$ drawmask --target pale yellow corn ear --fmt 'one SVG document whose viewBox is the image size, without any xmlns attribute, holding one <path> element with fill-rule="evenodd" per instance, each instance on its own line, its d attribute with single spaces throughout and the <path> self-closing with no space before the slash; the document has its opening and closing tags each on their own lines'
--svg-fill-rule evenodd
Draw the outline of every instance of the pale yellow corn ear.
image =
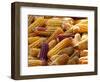
<svg viewBox="0 0 100 82">
<path fill-rule="evenodd" d="M 50 50 L 49 50 L 48 54 L 48 58 L 50 58 L 56 54 L 62 49 L 72 44 L 72 38 L 66 38 L 64 39 L 60 42 L 53 48 Z"/>
<path fill-rule="evenodd" d="M 88 30 L 88 25 L 86 24 L 77 24 L 72 27 L 73 29 L 73 33 L 85 33 L 86 32 L 87 34 Z"/>
<path fill-rule="evenodd" d="M 30 44 L 34 42 L 35 42 L 35 41 L 40 39 L 40 37 L 29 37 L 28 40 L 28 44 Z"/>
<path fill-rule="evenodd" d="M 79 41 L 80 43 L 81 37 L 82 36 L 78 33 L 76 33 L 73 40 L 73 45 L 75 46 Z"/>
<path fill-rule="evenodd" d="M 83 56 L 85 57 L 80 57 L 79 60 L 88 60 L 88 56 Z"/>
<path fill-rule="evenodd" d="M 46 65 L 45 61 L 39 60 L 28 60 L 28 66 L 41 66 Z"/>
<path fill-rule="evenodd" d="M 57 41 L 55 40 L 51 40 L 48 45 L 49 45 L 49 50 L 53 48 L 57 43 Z"/>
<path fill-rule="evenodd" d="M 53 34 L 48 38 L 46 42 L 48 43 L 52 40 L 54 39 L 60 34 L 64 33 L 64 32 L 61 28 L 57 28 Z"/>
<path fill-rule="evenodd" d="M 40 49 L 38 48 L 29 48 L 29 54 L 33 57 L 37 57 L 40 51 Z"/>
<path fill-rule="evenodd" d="M 60 27 L 56 27 L 50 26 L 46 26 L 47 30 L 45 31 L 53 32 L 58 28 L 62 28 Z"/>
<path fill-rule="evenodd" d="M 87 38 L 88 38 L 88 34 L 87 33 L 83 33 L 85 34 L 82 34 L 82 36 L 81 40 L 83 40 Z"/>
<path fill-rule="evenodd" d="M 82 50 L 80 53 L 80 57 L 83 57 L 88 55 L 88 50 Z"/>
<path fill-rule="evenodd" d="M 61 19 L 51 18 L 53 19 L 49 19 L 46 23 L 47 26 L 53 26 L 56 27 L 54 26 L 58 27 L 57 26 L 60 27 L 61 27 L 62 23 L 62 20 Z"/>
<path fill-rule="evenodd" d="M 77 20 L 76 23 L 76 24 L 80 24 L 78 23 L 83 24 L 88 24 L 88 19 L 79 19 L 81 20 Z"/>
<path fill-rule="evenodd" d="M 81 41 L 75 45 L 75 47 L 81 50 L 87 49 L 88 47 L 88 39 L 85 39 Z"/>
<path fill-rule="evenodd" d="M 61 54 L 63 55 L 59 55 L 51 64 L 52 65 L 62 65 L 67 64 L 69 57 L 67 54 Z"/>
<path fill-rule="evenodd" d="M 40 17 L 36 19 L 28 28 L 28 32 L 31 33 L 34 29 L 36 27 L 44 25 L 45 21 L 46 20 L 42 17 Z"/>
</svg>

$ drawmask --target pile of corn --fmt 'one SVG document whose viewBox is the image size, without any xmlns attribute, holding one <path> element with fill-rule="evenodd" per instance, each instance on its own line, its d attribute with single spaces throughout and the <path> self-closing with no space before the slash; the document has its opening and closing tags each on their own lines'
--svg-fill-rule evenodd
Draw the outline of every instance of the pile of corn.
<svg viewBox="0 0 100 82">
<path fill-rule="evenodd" d="M 57 17 L 51 16 L 35 16 L 29 15 L 28 18 L 28 66 L 44 66 L 57 65 L 61 65 L 78 64 L 87 64 L 88 62 L 88 19 L 86 18 L 82 18 L 76 17 L 78 18 L 68 17 L 63 17 L 55 16 Z"/>
</svg>

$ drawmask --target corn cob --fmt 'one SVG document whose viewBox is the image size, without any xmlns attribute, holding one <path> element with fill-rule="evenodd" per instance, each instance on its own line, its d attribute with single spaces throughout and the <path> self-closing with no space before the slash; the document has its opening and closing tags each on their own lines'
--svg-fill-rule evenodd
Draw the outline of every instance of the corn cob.
<svg viewBox="0 0 100 82">
<path fill-rule="evenodd" d="M 29 37 L 28 40 L 28 44 L 30 44 L 40 39 L 40 37 Z"/>
<path fill-rule="evenodd" d="M 57 37 L 57 41 L 59 42 L 64 39 L 66 38 L 73 37 L 74 37 L 74 34 L 72 33 L 67 33 L 65 34 L 59 34 Z"/>
<path fill-rule="evenodd" d="M 66 54 L 61 54 L 63 55 L 59 55 L 51 64 L 52 65 L 62 65 L 67 64 L 67 62 L 69 58 L 70 57 Z"/>
<path fill-rule="evenodd" d="M 76 44 L 74 47 L 80 49 L 80 50 L 87 49 L 88 45 L 88 39 L 87 38 L 83 40 Z"/>
<path fill-rule="evenodd" d="M 80 57 L 83 57 L 88 55 L 88 50 L 82 50 L 80 53 Z"/>
<path fill-rule="evenodd" d="M 72 27 L 73 29 L 73 33 L 83 33 L 88 32 L 88 25 L 86 24 L 77 24 Z"/>
<path fill-rule="evenodd" d="M 29 55 L 28 58 L 28 60 L 37 60 L 38 58 L 37 57 L 33 57 Z"/>
<path fill-rule="evenodd" d="M 30 48 L 29 50 L 29 54 L 33 57 L 37 57 L 38 53 L 39 55 L 40 49 L 38 48 Z"/>
<path fill-rule="evenodd" d="M 49 45 L 49 50 L 53 48 L 57 43 L 56 40 L 51 40 L 48 45 Z"/>
<path fill-rule="evenodd" d="M 36 27 L 35 30 L 40 31 L 46 31 L 47 28 L 43 27 Z"/>
<path fill-rule="evenodd" d="M 37 29 L 34 33 L 36 34 L 34 35 L 40 36 L 44 36 L 49 37 L 52 33 L 53 32 L 45 31 L 37 31 Z"/>
<path fill-rule="evenodd" d="M 62 26 L 63 30 L 68 30 L 73 26 L 74 22 L 75 21 L 71 18 L 63 18 L 62 21 L 63 21 Z"/>
<path fill-rule="evenodd" d="M 88 60 L 80 60 L 79 63 L 82 64 L 88 64 Z"/>
<path fill-rule="evenodd" d="M 88 34 L 87 33 L 83 33 L 85 34 L 82 34 L 82 36 L 81 40 L 83 40 L 87 38 L 88 38 Z"/>
<path fill-rule="evenodd" d="M 58 57 L 60 56 L 57 54 L 53 56 L 49 59 L 52 61 L 53 61 Z"/>
<path fill-rule="evenodd" d="M 81 35 L 78 33 L 76 33 L 74 39 L 73 40 L 73 44 L 74 46 L 81 41 Z"/>
<path fill-rule="evenodd" d="M 64 33 L 62 29 L 61 28 L 57 28 L 59 29 L 55 30 L 55 32 L 50 36 L 46 42 L 48 43 L 52 40 L 54 39 L 60 34 Z"/>
<path fill-rule="evenodd" d="M 41 60 L 28 60 L 28 66 L 42 66 L 46 65 L 46 62 Z"/>
<path fill-rule="evenodd" d="M 34 29 L 36 27 L 43 26 L 45 22 L 44 18 L 42 17 L 40 17 L 36 19 L 28 28 L 28 32 L 31 33 Z"/>
<path fill-rule="evenodd" d="M 62 23 L 62 20 L 60 19 L 52 19 L 54 18 L 50 19 L 46 22 L 46 23 L 47 26 L 51 26 L 58 27 L 56 26 L 61 27 Z"/>
<path fill-rule="evenodd" d="M 69 55 L 70 57 L 74 52 L 74 48 L 72 47 L 69 47 L 65 48 L 59 51 L 58 54 L 59 55 L 64 54 L 64 53 Z"/>
<path fill-rule="evenodd" d="M 79 64 L 79 57 L 77 56 L 72 57 L 74 58 L 69 58 L 69 62 L 68 60 L 67 64 Z"/>
<path fill-rule="evenodd" d="M 35 37 L 37 35 L 34 33 L 30 33 L 29 32 L 28 37 Z"/>
<path fill-rule="evenodd" d="M 42 43 L 41 49 L 39 55 L 40 60 L 48 61 L 47 60 L 47 55 L 49 48 L 47 43 Z"/>
<path fill-rule="evenodd" d="M 86 56 L 82 57 L 80 57 L 79 60 L 88 60 L 88 57 Z"/>
<path fill-rule="evenodd" d="M 30 23 L 31 25 L 34 20 L 34 16 L 30 15 L 28 17 L 28 25 L 29 27 Z"/>
<path fill-rule="evenodd" d="M 72 41 L 72 39 L 71 38 L 67 38 L 65 39 L 60 42 L 53 48 L 48 52 L 48 58 L 49 58 L 56 54 L 62 49 L 70 45 L 71 45 Z"/>
<path fill-rule="evenodd" d="M 76 24 L 80 24 L 78 23 L 83 24 L 88 24 L 88 19 L 80 19 L 82 20 L 78 20 L 77 19 Z"/>
<path fill-rule="evenodd" d="M 40 47 L 41 43 L 45 41 L 47 39 L 45 38 L 40 38 L 40 39 L 36 41 L 29 45 L 29 48 L 35 48 L 36 46 L 36 48 Z"/>
</svg>

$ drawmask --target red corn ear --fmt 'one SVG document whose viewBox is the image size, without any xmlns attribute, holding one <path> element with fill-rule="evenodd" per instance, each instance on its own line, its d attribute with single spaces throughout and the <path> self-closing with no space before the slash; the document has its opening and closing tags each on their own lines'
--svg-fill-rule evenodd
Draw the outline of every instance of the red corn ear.
<svg viewBox="0 0 100 82">
<path fill-rule="evenodd" d="M 49 48 L 47 43 L 42 43 L 40 52 L 39 56 L 40 60 L 45 60 L 46 62 L 47 58 L 47 55 Z"/>
</svg>

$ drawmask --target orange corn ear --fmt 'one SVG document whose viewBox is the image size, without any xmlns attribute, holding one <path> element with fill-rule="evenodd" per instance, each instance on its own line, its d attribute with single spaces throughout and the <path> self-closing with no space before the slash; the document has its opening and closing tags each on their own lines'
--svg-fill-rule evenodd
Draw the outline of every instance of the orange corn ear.
<svg viewBox="0 0 100 82">
<path fill-rule="evenodd" d="M 72 41 L 72 39 L 71 38 L 67 38 L 65 39 L 64 39 L 60 42 L 53 48 L 48 52 L 48 57 L 50 58 L 54 55 L 56 54 L 62 49 L 70 45 L 71 45 Z"/>
<path fill-rule="evenodd" d="M 46 42 L 48 43 L 52 40 L 54 39 L 60 34 L 64 33 L 62 29 L 61 28 L 57 28 L 59 29 L 55 30 L 55 32 L 50 36 Z"/>
<path fill-rule="evenodd" d="M 40 17 L 36 19 L 28 28 L 28 32 L 31 33 L 35 27 L 41 26 L 44 25 L 45 21 L 46 20 L 42 17 Z"/>
<path fill-rule="evenodd" d="M 28 60 L 28 66 L 42 66 L 46 64 L 44 61 L 40 60 Z"/>
<path fill-rule="evenodd" d="M 73 26 L 73 32 L 76 33 L 83 33 L 88 32 L 88 25 L 86 24 L 77 24 Z"/>
</svg>

